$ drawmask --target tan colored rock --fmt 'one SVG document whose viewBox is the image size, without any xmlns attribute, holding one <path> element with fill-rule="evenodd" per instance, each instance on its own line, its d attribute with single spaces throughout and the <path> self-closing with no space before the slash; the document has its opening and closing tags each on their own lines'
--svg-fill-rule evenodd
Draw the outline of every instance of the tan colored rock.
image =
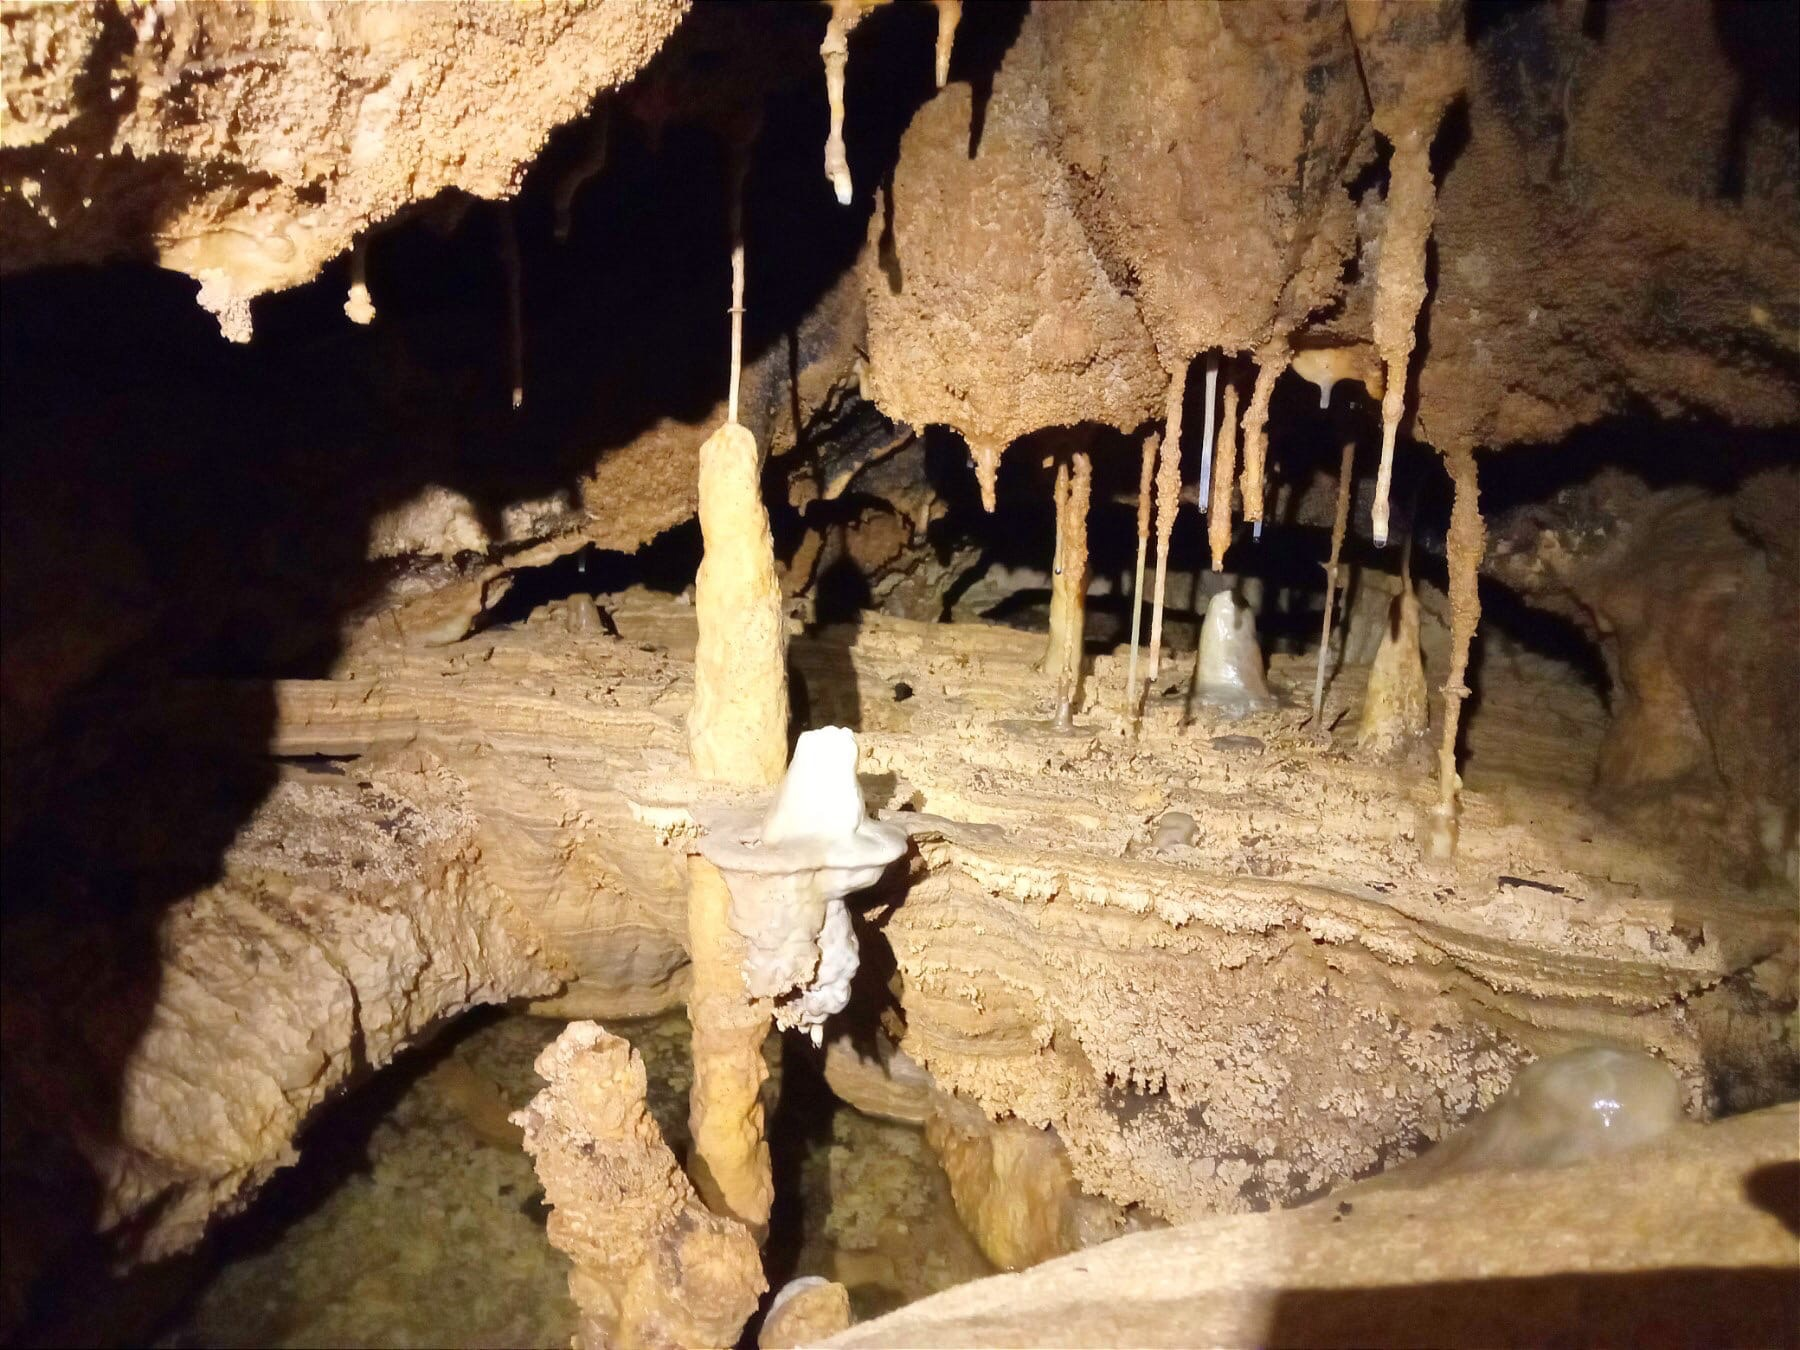
<svg viewBox="0 0 1800 1350">
<path fill-rule="evenodd" d="M 150 986 L 119 973 L 90 1001 L 48 1020 L 43 1013 L 8 1025 L 9 1080 L 23 1087 L 7 1108 L 73 1137 L 103 1187 L 97 1226 L 124 1237 L 128 1257 L 154 1260 L 192 1247 L 213 1215 L 240 1210 L 275 1170 L 294 1161 L 293 1138 L 308 1116 L 364 1069 L 385 1065 L 425 1028 L 468 1007 L 551 993 L 559 986 L 558 963 L 530 925 L 478 866 L 477 825 L 463 783 L 435 757 L 427 755 L 350 777 L 300 772 L 287 775 L 245 825 L 225 857 L 221 880 L 171 907 L 157 926 Z M 95 1090 L 71 1101 L 55 1084 L 93 1077 Z M 46 1010 L 68 1005 L 66 990 L 47 997 Z"/>
<path fill-rule="evenodd" d="M 1218 1219 L 1121 1239 L 1027 1272 L 965 1285 L 854 1328 L 831 1341 L 833 1346 L 1103 1346 L 1631 1343 L 1671 1339 L 1737 1344 L 1787 1344 L 1800 1328 L 1795 1299 L 1794 1191 L 1800 1118 L 1792 1104 L 1708 1126 L 1688 1126 L 1629 1153 L 1562 1170 L 1462 1177 L 1419 1191 L 1324 1199 L 1295 1210 Z"/>
<path fill-rule="evenodd" d="M 575 1022 L 541 1053 L 534 1067 L 548 1085 L 512 1121 L 521 1126 L 552 1211 L 548 1224 L 550 1240 L 571 1258 L 570 1292 L 582 1314 L 575 1344 L 583 1350 L 659 1346 L 724 1347 L 733 1345 L 766 1287 L 757 1241 L 742 1224 L 714 1215 L 701 1203 L 664 1142 L 645 1105 L 646 1071 L 636 1049 L 591 1022 Z"/>
<path fill-rule="evenodd" d="M 758 1337 L 759 1350 L 791 1350 L 820 1343 L 848 1328 L 852 1319 L 848 1292 L 843 1285 L 816 1277 L 806 1277 L 792 1281 L 777 1294 Z"/>
</svg>

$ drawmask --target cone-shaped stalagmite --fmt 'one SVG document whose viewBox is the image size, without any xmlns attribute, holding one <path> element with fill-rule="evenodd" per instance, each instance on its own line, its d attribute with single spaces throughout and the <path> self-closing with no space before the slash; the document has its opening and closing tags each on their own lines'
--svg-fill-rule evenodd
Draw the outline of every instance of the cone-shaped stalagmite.
<svg viewBox="0 0 1800 1350">
<path fill-rule="evenodd" d="M 1369 674 L 1357 737 L 1359 747 L 1377 754 L 1390 754 L 1426 731 L 1428 723 L 1428 696 L 1419 643 L 1420 608 L 1409 578 L 1402 578 L 1402 588 L 1391 603 L 1378 651 Z"/>
</svg>

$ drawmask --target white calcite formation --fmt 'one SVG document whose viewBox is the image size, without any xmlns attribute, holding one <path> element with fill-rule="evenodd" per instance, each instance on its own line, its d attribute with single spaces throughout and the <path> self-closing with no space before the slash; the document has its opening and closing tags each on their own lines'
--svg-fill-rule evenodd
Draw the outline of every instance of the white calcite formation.
<svg viewBox="0 0 1800 1350">
<path fill-rule="evenodd" d="M 868 818 L 855 770 L 859 751 L 854 733 L 842 727 L 827 727 L 803 733 L 772 804 L 760 818 L 754 810 L 722 810 L 701 815 L 708 832 L 698 850 L 723 873 L 732 898 L 730 924 L 746 940 L 744 983 L 751 996 L 776 999 L 775 1020 L 783 1026 L 805 1028 L 818 1044 L 826 1018 L 844 1008 L 858 961 L 858 946 L 843 897 L 873 884 L 906 849 L 906 831 Z"/>
<path fill-rule="evenodd" d="M 1198 648 L 1193 700 L 1235 719 L 1274 705 L 1265 679 L 1263 658 L 1257 641 L 1254 620 L 1247 607 L 1240 606 L 1228 590 L 1213 596 L 1207 607 Z"/>
</svg>

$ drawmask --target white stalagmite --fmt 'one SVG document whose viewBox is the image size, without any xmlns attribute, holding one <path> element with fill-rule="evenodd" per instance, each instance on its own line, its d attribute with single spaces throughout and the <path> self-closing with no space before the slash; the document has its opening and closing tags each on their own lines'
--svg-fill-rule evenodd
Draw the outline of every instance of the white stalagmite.
<svg viewBox="0 0 1800 1350">
<path fill-rule="evenodd" d="M 1192 699 L 1196 704 L 1211 707 L 1234 719 L 1274 705 L 1267 685 L 1252 613 L 1227 590 L 1214 595 L 1207 607 L 1198 646 Z"/>
<path fill-rule="evenodd" d="M 1156 479 L 1156 525 L 1157 551 L 1147 679 L 1155 682 L 1160 672 L 1161 643 L 1166 584 L 1168 551 L 1180 499 L 1181 479 L 1181 439 L 1187 363 L 1184 359 L 1178 366 L 1169 386 L 1165 417 L 1165 431 Z"/>
<path fill-rule="evenodd" d="M 906 848 L 906 834 L 899 827 L 868 819 L 856 773 L 858 746 L 853 732 L 830 726 L 801 734 L 792 762 L 766 812 L 729 808 L 699 814 L 707 833 L 698 849 L 723 875 L 731 896 L 730 923 L 745 944 L 743 983 L 752 997 L 776 999 L 775 1018 L 781 1025 L 805 1029 L 819 1044 L 825 1019 L 846 1005 L 859 953 L 844 897 L 873 883 Z"/>
</svg>

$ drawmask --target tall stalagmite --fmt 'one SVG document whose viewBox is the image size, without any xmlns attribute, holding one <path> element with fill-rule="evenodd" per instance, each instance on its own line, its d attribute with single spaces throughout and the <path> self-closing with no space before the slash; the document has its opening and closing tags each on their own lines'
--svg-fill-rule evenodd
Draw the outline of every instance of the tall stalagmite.
<svg viewBox="0 0 1800 1350">
<path fill-rule="evenodd" d="M 1057 675 L 1055 722 L 1060 727 L 1068 727 L 1079 703 L 1088 569 L 1087 519 L 1091 493 L 1092 473 L 1090 455 L 1085 451 L 1076 451 L 1069 454 L 1067 486 L 1059 493 L 1057 565 L 1052 584 L 1052 647 L 1049 660 Z"/>
</svg>

